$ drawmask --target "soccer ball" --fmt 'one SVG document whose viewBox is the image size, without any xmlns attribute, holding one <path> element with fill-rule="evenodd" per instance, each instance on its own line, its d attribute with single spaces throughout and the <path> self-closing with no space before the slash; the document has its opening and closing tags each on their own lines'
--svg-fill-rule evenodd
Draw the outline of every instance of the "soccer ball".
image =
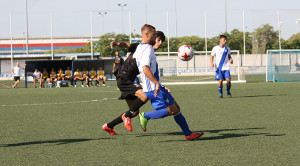
<svg viewBox="0 0 300 166">
<path fill-rule="evenodd" d="M 181 59 L 183 61 L 188 61 L 192 59 L 194 55 L 194 51 L 192 47 L 188 45 L 185 45 L 181 46 L 178 50 L 178 55 L 179 59 Z"/>
</svg>

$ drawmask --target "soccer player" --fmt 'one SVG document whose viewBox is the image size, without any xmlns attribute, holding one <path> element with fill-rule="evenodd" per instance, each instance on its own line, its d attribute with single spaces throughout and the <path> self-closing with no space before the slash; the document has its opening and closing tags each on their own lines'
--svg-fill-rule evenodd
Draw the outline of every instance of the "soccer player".
<svg viewBox="0 0 300 166">
<path fill-rule="evenodd" d="M 223 81 L 226 80 L 227 84 L 227 91 L 226 89 L 227 96 L 231 98 L 232 96 L 230 92 L 231 84 L 231 79 L 229 67 L 229 63 L 233 64 L 233 60 L 230 53 L 230 49 L 229 48 L 225 46 L 227 41 L 227 37 L 225 35 L 221 35 L 219 40 L 220 42 L 218 46 L 216 46 L 212 49 L 211 56 L 211 66 L 212 70 L 215 66 L 216 75 L 215 73 L 215 80 L 217 80 L 219 81 L 218 85 L 219 93 L 219 98 L 223 98 Z M 215 59 L 215 64 L 214 61 L 214 57 Z"/>
<path fill-rule="evenodd" d="M 82 72 L 83 78 L 84 81 L 85 79 L 86 83 L 86 87 L 89 87 L 89 79 L 88 70 L 85 69 L 87 68 L 83 68 Z M 83 86 L 82 85 L 82 87 L 83 87 Z"/>
<path fill-rule="evenodd" d="M 48 78 L 49 79 L 48 73 L 46 68 L 43 68 L 42 77 L 42 87 L 44 87 L 44 82 L 47 81 L 48 81 L 48 84 L 49 82 Z"/>
<path fill-rule="evenodd" d="M 105 72 L 104 71 L 102 67 L 99 67 L 99 70 L 97 72 L 98 76 L 97 77 L 98 84 L 100 81 L 101 79 L 103 82 L 103 86 L 105 86 L 106 80 Z"/>
<path fill-rule="evenodd" d="M 115 57 L 113 67 L 112 73 L 114 73 L 116 75 L 115 73 L 123 63 L 124 61 L 124 60 L 119 54 L 119 50 L 116 50 L 115 53 L 116 56 Z"/>
<path fill-rule="evenodd" d="M 60 80 L 64 81 L 65 77 L 64 79 L 64 73 L 61 67 L 58 71 L 57 77 L 57 81 L 61 81 Z"/>
<path fill-rule="evenodd" d="M 70 81 L 71 83 L 71 87 L 73 84 L 73 80 L 72 69 L 71 71 L 69 66 L 68 66 L 66 71 L 65 69 L 65 79 Z"/>
<path fill-rule="evenodd" d="M 82 72 L 77 68 L 77 69 L 74 74 L 75 87 L 75 89 L 77 85 L 75 84 L 77 84 L 77 80 L 80 80 L 82 83 L 82 87 L 84 87 L 83 84 L 83 80 L 84 80 L 82 76 Z"/>
<path fill-rule="evenodd" d="M 24 66 L 25 67 L 21 67 L 19 62 L 17 62 L 16 65 L 11 71 L 12 72 L 14 76 L 14 80 L 15 82 L 13 86 L 11 87 L 13 88 L 17 88 L 19 83 L 20 83 L 20 76 L 22 68 L 24 71 L 26 67 L 26 63 Z"/>
<path fill-rule="evenodd" d="M 43 87 L 42 86 L 43 78 L 42 80 L 42 75 L 40 71 L 39 72 L 37 68 L 36 68 L 34 73 L 33 73 L 34 87 L 35 88 L 37 88 L 36 83 L 36 81 L 39 81 L 40 83 L 40 87 L 39 88 Z"/>
<path fill-rule="evenodd" d="M 90 75 L 89 81 L 91 82 L 91 86 L 94 87 L 93 82 L 94 79 L 97 83 L 97 70 L 96 72 L 93 66 L 92 66 L 90 71 L 89 72 L 89 77 Z M 95 85 L 96 87 L 96 82 Z"/>
<path fill-rule="evenodd" d="M 161 85 L 159 78 L 158 65 L 156 61 L 156 56 L 152 47 L 155 43 L 155 31 L 156 31 L 154 27 L 146 24 L 142 28 L 142 43 L 137 47 L 136 51 L 133 56 L 136 59 L 140 73 L 141 78 L 144 85 L 143 90 L 150 101 L 152 105 L 155 110 L 150 112 L 142 113 L 139 114 L 141 125 L 144 131 L 146 131 L 146 127 L 148 120 L 152 119 L 156 119 L 163 118 L 170 115 L 174 115 L 175 122 L 179 125 L 183 132 L 185 136 L 186 140 L 194 140 L 204 134 L 202 133 L 194 133 L 190 130 L 185 118 L 180 111 L 180 107 L 175 100 L 170 94 L 168 89 Z M 124 116 L 123 121 L 126 122 L 129 117 Z"/>
<path fill-rule="evenodd" d="M 116 72 L 115 74 L 117 78 L 117 85 L 121 92 L 121 97 L 118 98 L 121 99 L 125 99 L 127 104 L 130 109 L 129 111 L 136 111 L 130 116 L 133 117 L 137 116 L 139 112 L 139 108 L 143 106 L 148 100 L 146 95 L 143 91 L 140 85 L 136 85 L 134 84 L 140 84 L 135 81 L 138 80 L 136 76 L 139 72 L 135 62 L 136 61 L 132 59 L 133 54 L 140 43 L 138 43 L 128 44 L 130 43 L 112 41 L 110 45 L 111 45 L 112 50 L 114 46 L 117 46 L 127 48 L 128 52 L 130 52 L 130 54 L 126 60 L 123 65 L 128 65 L 134 61 L 135 69 L 134 68 L 135 73 L 133 73 L 127 77 L 125 78 L 121 78 Z M 114 130 L 114 127 L 119 124 L 123 122 L 122 116 L 125 114 L 123 113 L 115 119 L 108 123 L 102 126 L 103 130 L 107 131 L 110 135 L 117 135 Z M 153 47 L 154 50 L 158 50 L 161 46 L 165 40 L 165 36 L 163 32 L 159 31 L 157 31 L 156 36 L 157 36 L 156 40 L 156 44 Z"/>
<path fill-rule="evenodd" d="M 55 84 L 57 80 L 57 75 L 55 69 L 56 68 L 52 68 L 50 74 L 50 78 L 48 82 L 49 83 Z"/>
</svg>

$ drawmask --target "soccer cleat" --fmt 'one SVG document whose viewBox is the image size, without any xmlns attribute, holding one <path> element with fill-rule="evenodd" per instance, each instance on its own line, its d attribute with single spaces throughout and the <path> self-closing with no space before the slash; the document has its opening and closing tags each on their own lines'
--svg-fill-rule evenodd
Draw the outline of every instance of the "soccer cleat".
<svg viewBox="0 0 300 166">
<path fill-rule="evenodd" d="M 104 124 L 102 127 L 103 130 L 106 131 L 111 135 L 117 135 L 119 134 L 115 133 L 113 128 L 110 128 L 106 125 L 108 124 Z"/>
<path fill-rule="evenodd" d="M 84 87 L 84 85 L 81 85 L 81 87 Z"/>
<path fill-rule="evenodd" d="M 125 128 L 129 131 L 132 131 L 131 120 L 131 118 L 127 117 L 126 119 L 125 114 L 125 112 L 121 117 L 124 123 Z"/>
<path fill-rule="evenodd" d="M 185 136 L 186 140 L 189 141 L 194 140 L 203 135 L 205 133 L 201 132 L 199 133 L 192 133 L 191 135 L 187 136 Z"/>
<path fill-rule="evenodd" d="M 103 84 L 104 87 L 107 85 Z"/>
<path fill-rule="evenodd" d="M 230 92 L 227 92 L 227 95 L 230 99 L 232 96 Z"/>
<path fill-rule="evenodd" d="M 78 86 L 75 85 L 74 87 L 76 88 Z"/>
<path fill-rule="evenodd" d="M 148 120 L 148 119 L 144 117 L 144 112 L 140 112 L 142 113 L 139 113 L 139 116 L 141 127 L 142 128 L 144 132 L 146 132 L 146 128 Z"/>
<path fill-rule="evenodd" d="M 223 95 L 221 94 L 220 93 L 219 98 L 223 98 Z"/>
<path fill-rule="evenodd" d="M 89 87 L 87 84 L 86 87 Z"/>
</svg>

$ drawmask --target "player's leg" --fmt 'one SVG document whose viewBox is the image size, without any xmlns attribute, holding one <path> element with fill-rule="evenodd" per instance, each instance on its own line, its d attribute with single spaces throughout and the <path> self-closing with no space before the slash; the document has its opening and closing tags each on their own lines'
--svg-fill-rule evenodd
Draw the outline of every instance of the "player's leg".
<svg viewBox="0 0 300 166">
<path fill-rule="evenodd" d="M 226 82 L 227 87 L 226 94 L 227 92 L 227 96 L 231 98 L 232 96 L 230 92 L 231 86 L 231 80 L 230 71 L 228 70 L 226 71 L 225 72 L 225 76 L 226 80 L 227 84 Z"/>
<path fill-rule="evenodd" d="M 14 87 L 18 87 L 18 85 L 20 82 L 20 78 L 18 76 L 17 79 L 15 82 L 15 83 Z"/>
<path fill-rule="evenodd" d="M 34 88 L 36 88 L 36 84 L 37 78 L 35 77 L 33 78 L 34 84 Z"/>
<path fill-rule="evenodd" d="M 106 80 L 106 76 L 103 76 L 103 86 L 105 86 Z"/>
<path fill-rule="evenodd" d="M 85 79 L 86 83 L 86 87 L 89 87 L 89 77 L 86 75 Z"/>
<path fill-rule="evenodd" d="M 223 98 L 223 79 L 220 79 L 218 83 L 219 97 L 219 98 Z"/>
</svg>

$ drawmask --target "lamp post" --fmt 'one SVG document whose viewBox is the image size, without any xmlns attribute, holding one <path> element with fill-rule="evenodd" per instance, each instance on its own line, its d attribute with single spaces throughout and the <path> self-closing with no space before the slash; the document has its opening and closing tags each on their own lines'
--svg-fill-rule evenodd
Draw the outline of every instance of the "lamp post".
<svg viewBox="0 0 300 166">
<path fill-rule="evenodd" d="M 118 7 L 119 5 L 122 9 L 122 32 L 124 35 L 124 26 L 123 13 L 123 9 L 126 5 L 127 7 L 127 4 L 118 4 Z"/>
<path fill-rule="evenodd" d="M 104 36 L 104 16 L 108 13 L 106 12 L 99 12 L 98 14 L 102 16 L 102 33 Z"/>
<path fill-rule="evenodd" d="M 300 24 L 300 18 L 298 19 L 296 19 L 296 24 Z"/>
</svg>

